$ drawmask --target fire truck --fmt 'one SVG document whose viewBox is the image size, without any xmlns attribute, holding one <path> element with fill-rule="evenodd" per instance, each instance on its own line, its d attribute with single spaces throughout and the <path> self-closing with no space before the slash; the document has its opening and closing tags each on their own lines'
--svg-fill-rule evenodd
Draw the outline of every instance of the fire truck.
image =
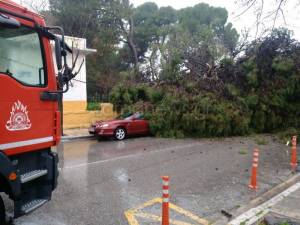
<svg viewBox="0 0 300 225">
<path fill-rule="evenodd" d="M 61 141 L 61 114 L 60 108 L 63 93 L 68 90 L 70 80 L 75 77 L 77 73 L 73 72 L 75 65 L 68 66 L 66 56 L 73 51 L 65 44 L 63 28 L 57 27 L 47 27 L 43 17 L 9 0 L 0 0 L 0 194 L 0 225 L 5 224 L 7 219 L 5 205 L 1 196 L 6 196 L 14 202 L 14 218 L 30 213 L 51 199 L 52 192 L 57 187 L 58 169 L 58 155 L 50 149 Z"/>
</svg>

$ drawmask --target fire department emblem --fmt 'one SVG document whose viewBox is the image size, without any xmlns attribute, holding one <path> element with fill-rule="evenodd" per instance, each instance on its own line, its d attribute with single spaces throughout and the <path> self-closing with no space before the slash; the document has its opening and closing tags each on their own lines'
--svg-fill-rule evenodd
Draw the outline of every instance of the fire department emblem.
<svg viewBox="0 0 300 225">
<path fill-rule="evenodd" d="M 10 113 L 10 119 L 7 121 L 6 126 L 7 130 L 12 131 L 27 130 L 31 128 L 31 124 L 32 125 L 30 120 L 28 114 L 27 106 L 25 106 L 18 100 L 19 101 L 15 102 Z"/>
</svg>

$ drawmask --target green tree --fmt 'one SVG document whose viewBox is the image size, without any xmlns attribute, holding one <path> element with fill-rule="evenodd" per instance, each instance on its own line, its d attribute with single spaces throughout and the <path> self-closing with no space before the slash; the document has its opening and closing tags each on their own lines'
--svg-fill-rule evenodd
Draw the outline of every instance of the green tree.
<svg viewBox="0 0 300 225">
<path fill-rule="evenodd" d="M 100 2 L 96 0 L 87 0 L 83 1 L 79 0 L 49 0 L 50 10 L 51 14 L 56 18 L 56 23 L 63 27 L 66 35 L 77 37 L 87 38 L 89 45 L 99 30 L 99 25 L 98 20 L 99 10 L 101 6 Z"/>
<path fill-rule="evenodd" d="M 230 23 L 227 23 L 228 16 L 227 9 L 211 7 L 207 4 L 201 3 L 193 7 L 189 7 L 178 11 L 178 23 L 174 24 L 174 29 L 168 36 L 170 41 L 165 46 L 165 54 L 164 60 L 165 68 L 170 68 L 170 66 L 177 69 L 177 75 L 179 71 L 184 74 L 190 74 L 194 76 L 205 78 L 212 78 L 216 77 L 215 70 L 222 58 L 229 57 L 233 54 L 237 44 L 239 36 L 237 32 Z M 171 77 L 175 74 L 173 69 L 171 69 L 171 74 L 166 77 Z M 167 74 L 165 70 L 162 74 Z"/>
<path fill-rule="evenodd" d="M 77 0 L 73 1 L 69 0 L 50 0 L 50 12 L 56 19 L 56 24 L 63 27 L 66 35 L 85 38 L 87 39 L 87 44 L 89 47 L 97 49 L 97 53 L 87 57 L 87 79 L 88 95 L 90 100 L 93 96 L 97 96 L 104 100 L 106 99 L 110 90 L 117 82 L 120 69 L 122 66 L 118 52 L 118 45 L 120 41 L 120 33 L 121 33 L 119 25 L 116 21 L 116 12 L 118 12 L 118 8 L 114 5 L 113 6 L 114 1 L 96 0 L 89 0 L 81 1 Z"/>
</svg>

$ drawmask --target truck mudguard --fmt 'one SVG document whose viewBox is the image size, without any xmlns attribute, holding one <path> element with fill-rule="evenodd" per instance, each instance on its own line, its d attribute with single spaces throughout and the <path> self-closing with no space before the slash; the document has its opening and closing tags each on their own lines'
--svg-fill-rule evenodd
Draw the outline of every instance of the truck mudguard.
<svg viewBox="0 0 300 225">
<path fill-rule="evenodd" d="M 8 178 L 9 176 L 12 172 L 16 172 L 12 164 L 12 163 L 7 156 L 0 151 L 0 176 L 3 176 L 5 180 L 9 186 L 11 196 L 13 199 L 19 195 L 20 195 L 21 191 L 21 185 L 19 175 L 16 180 L 12 181 L 11 182 Z M 0 187 L 2 185 L 4 185 L 0 183 Z"/>
</svg>

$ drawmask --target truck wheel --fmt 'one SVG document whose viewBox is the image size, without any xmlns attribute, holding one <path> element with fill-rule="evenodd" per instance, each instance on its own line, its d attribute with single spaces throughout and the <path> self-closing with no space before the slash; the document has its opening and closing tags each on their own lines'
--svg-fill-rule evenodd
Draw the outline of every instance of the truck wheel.
<svg viewBox="0 0 300 225">
<path fill-rule="evenodd" d="M 119 129 L 118 127 L 115 131 L 115 135 L 114 135 L 116 139 L 120 141 L 125 139 L 126 135 L 126 132 L 124 128 L 119 127 Z"/>
<path fill-rule="evenodd" d="M 5 207 L 2 199 L 0 195 L 0 225 L 4 225 L 6 224 L 6 220 Z"/>
</svg>

